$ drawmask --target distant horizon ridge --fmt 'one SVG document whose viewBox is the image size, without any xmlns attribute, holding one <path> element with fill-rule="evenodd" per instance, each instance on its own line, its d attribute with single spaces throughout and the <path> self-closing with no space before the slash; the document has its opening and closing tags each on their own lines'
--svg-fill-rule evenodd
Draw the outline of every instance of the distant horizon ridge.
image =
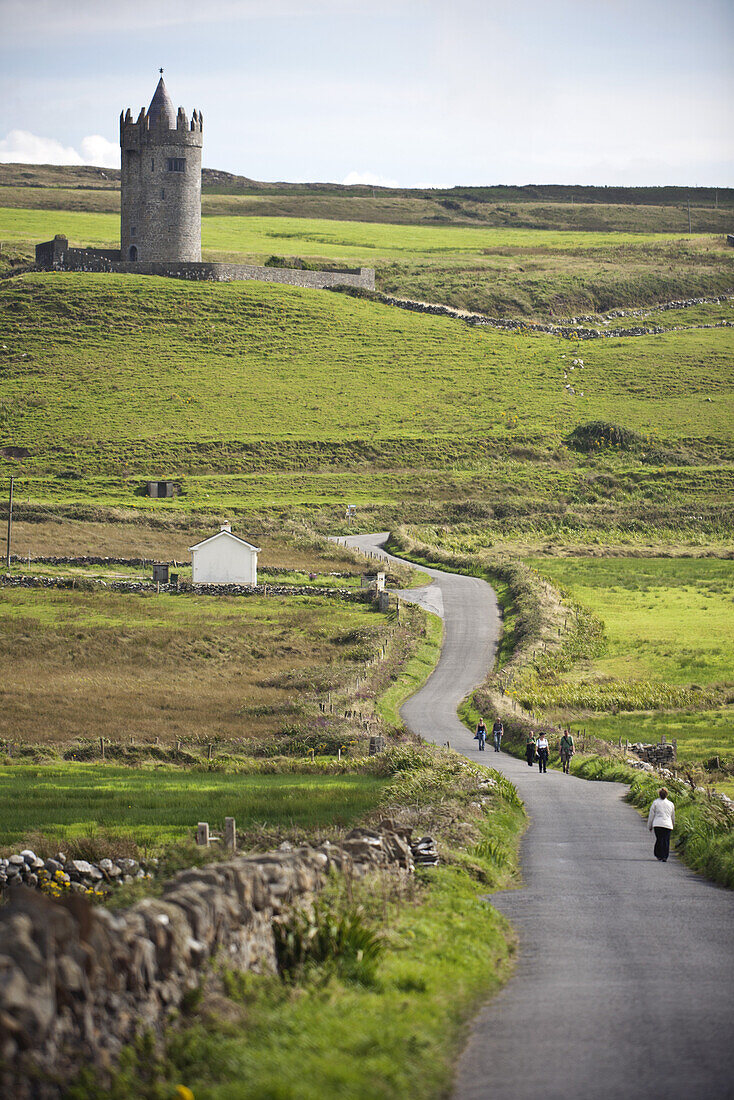
<svg viewBox="0 0 734 1100">
<path fill-rule="evenodd" d="M 239 183 L 243 187 L 263 188 L 274 187 L 295 188 L 299 187 L 336 189 L 341 191 L 378 192 L 384 194 L 411 192 L 420 193 L 449 193 L 463 190 L 472 191 L 511 190 L 526 191 L 531 189 L 580 190 L 591 192 L 665 192 L 669 191 L 712 194 L 734 192 L 734 185 L 695 185 L 683 183 L 653 184 L 631 184 L 560 183 L 549 181 L 475 183 L 455 183 L 450 186 L 426 185 L 397 185 L 375 184 L 360 182 L 348 183 L 332 180 L 260 180 L 220 168 L 203 167 L 202 176 L 218 177 Z M 0 162 L 0 177 L 5 169 L 52 169 L 60 174 L 69 173 L 84 175 L 93 173 L 100 174 L 105 178 L 117 178 L 120 174 L 120 167 L 111 168 L 100 165 L 83 165 L 48 163 L 38 163 L 27 161 Z"/>
</svg>

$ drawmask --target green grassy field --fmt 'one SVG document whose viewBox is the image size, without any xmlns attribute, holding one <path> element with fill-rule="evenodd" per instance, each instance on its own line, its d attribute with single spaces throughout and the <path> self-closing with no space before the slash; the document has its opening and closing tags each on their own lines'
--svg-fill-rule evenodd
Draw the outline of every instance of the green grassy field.
<svg viewBox="0 0 734 1100">
<path fill-rule="evenodd" d="M 200 819 L 209 822 L 212 829 L 222 831 L 225 816 L 235 816 L 237 827 L 246 830 L 265 823 L 270 828 L 313 830 L 327 826 L 345 827 L 368 813 L 378 802 L 388 780 L 364 774 L 325 775 L 321 774 L 253 775 L 165 768 L 135 769 L 99 764 L 68 764 L 47 766 L 15 764 L 0 768 L 0 848 L 17 847 L 29 834 L 39 833 L 62 844 L 64 840 L 107 832 L 145 848 L 159 850 L 176 841 L 190 840 Z"/>
<path fill-rule="evenodd" d="M 734 560 L 718 560 L 605 558 L 601 559 L 552 561 L 545 559 L 531 559 L 530 563 L 604 620 L 607 643 L 605 654 L 594 659 L 590 674 L 593 678 L 658 679 L 675 684 L 734 685 L 734 620 L 731 609 L 734 598 Z"/>
<path fill-rule="evenodd" d="M 676 739 L 678 747 L 678 760 L 682 762 L 704 762 L 715 756 L 730 758 L 734 755 L 734 709 L 730 706 L 714 710 L 667 712 L 623 712 L 613 715 L 585 714 L 577 720 L 589 735 L 612 742 L 623 741 L 649 743 L 659 743 L 663 735 L 669 743 Z M 716 787 L 726 793 L 730 785 L 717 779 Z"/>
<path fill-rule="evenodd" d="M 152 565 L 140 566 L 117 565 L 99 566 L 32 563 L 14 562 L 6 573 L 12 576 L 29 576 L 47 578 L 67 578 L 96 581 L 100 580 L 110 583 L 129 581 L 152 582 Z M 341 577 L 295 571 L 278 572 L 258 567 L 257 579 L 259 585 L 286 585 L 309 588 L 356 589 L 360 587 L 360 578 L 355 574 Z M 180 582 L 192 582 L 191 564 L 175 565 Z"/>
<path fill-rule="evenodd" d="M 503 228 L 398 226 L 375 223 L 322 221 L 310 218 L 235 217 L 207 217 L 202 224 L 202 249 L 266 256 L 275 252 L 340 260 L 395 259 L 408 257 L 414 260 L 438 256 L 479 258 L 487 248 L 533 248 L 571 251 L 575 248 L 594 250 L 601 256 L 613 247 L 658 244 L 680 239 L 680 234 L 630 233 L 578 233 L 550 230 L 539 233 L 533 230 Z M 0 232 L 4 241 L 24 240 L 35 241 L 49 240 L 57 232 L 64 233 L 74 245 L 113 246 L 119 241 L 119 218 L 113 214 L 78 211 L 63 212 L 0 207 Z M 719 238 L 707 236 L 694 243 L 722 247 Z"/>
<path fill-rule="evenodd" d="M 680 759 L 699 759 L 733 752 L 732 706 L 705 706 L 705 698 L 723 704 L 734 700 L 734 622 L 731 611 L 734 594 L 734 564 L 733 560 L 604 558 L 598 559 L 535 559 L 530 562 L 574 599 L 602 618 L 606 640 L 601 653 L 554 677 L 538 679 L 520 691 L 528 705 L 541 708 L 560 723 L 582 724 L 588 732 L 608 740 L 658 741 L 663 733 L 668 740 L 678 739 Z"/>
</svg>

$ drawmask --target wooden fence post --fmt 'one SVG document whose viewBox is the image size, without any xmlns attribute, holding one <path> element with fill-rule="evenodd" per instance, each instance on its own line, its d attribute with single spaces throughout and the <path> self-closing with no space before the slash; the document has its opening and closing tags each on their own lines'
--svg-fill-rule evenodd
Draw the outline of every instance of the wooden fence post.
<svg viewBox="0 0 734 1100">
<path fill-rule="evenodd" d="M 235 821 L 234 817 L 225 817 L 224 828 L 224 838 L 225 846 L 228 851 L 235 852 L 236 850 L 236 834 Z"/>
<path fill-rule="evenodd" d="M 200 846 L 209 847 L 209 826 L 207 822 L 199 822 L 197 826 L 197 832 L 196 843 Z"/>
</svg>

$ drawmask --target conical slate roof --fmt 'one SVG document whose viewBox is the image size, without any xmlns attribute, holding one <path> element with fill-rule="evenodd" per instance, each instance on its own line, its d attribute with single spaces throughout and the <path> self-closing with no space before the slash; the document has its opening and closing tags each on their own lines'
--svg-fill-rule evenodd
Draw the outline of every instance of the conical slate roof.
<svg viewBox="0 0 734 1100">
<path fill-rule="evenodd" d="M 173 103 L 169 95 L 162 76 L 161 76 L 148 110 L 148 118 L 149 126 L 152 127 L 158 124 L 160 118 L 163 117 L 168 128 L 173 129 L 176 125 L 176 114 Z"/>
</svg>

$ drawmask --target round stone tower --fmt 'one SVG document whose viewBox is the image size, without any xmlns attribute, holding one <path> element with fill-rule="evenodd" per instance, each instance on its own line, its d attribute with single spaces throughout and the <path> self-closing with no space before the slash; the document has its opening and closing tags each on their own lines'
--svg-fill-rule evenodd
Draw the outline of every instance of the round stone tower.
<svg viewBox="0 0 734 1100">
<path fill-rule="evenodd" d="M 121 261 L 201 262 L 201 190 L 202 114 L 195 109 L 190 124 L 181 106 L 176 113 L 162 77 L 147 112 L 143 108 L 135 122 L 129 108 L 120 117 L 121 171 Z"/>
</svg>

